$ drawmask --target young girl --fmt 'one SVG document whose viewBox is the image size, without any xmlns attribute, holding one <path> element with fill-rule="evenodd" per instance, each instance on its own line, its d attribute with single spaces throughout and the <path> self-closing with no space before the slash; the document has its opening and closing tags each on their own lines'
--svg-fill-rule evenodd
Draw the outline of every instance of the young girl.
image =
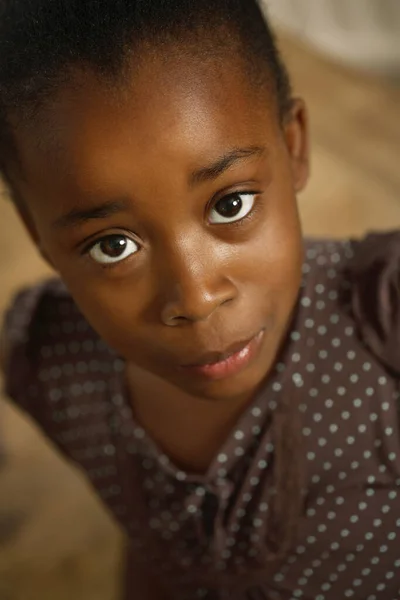
<svg viewBox="0 0 400 600">
<path fill-rule="evenodd" d="M 292 97 L 286 72 L 257 0 L 0 0 L 0 164 L 16 206 L 38 248 L 61 277 L 20 293 L 7 315 L 3 336 L 6 392 L 34 418 L 65 455 L 80 466 L 130 539 L 126 595 L 128 599 L 336 600 L 340 598 L 393 600 L 400 597 L 400 495 L 400 444 L 398 423 L 400 235 L 396 233 L 368 237 L 364 242 L 302 241 L 295 196 L 306 184 L 308 173 L 307 119 L 303 101 Z"/>
</svg>

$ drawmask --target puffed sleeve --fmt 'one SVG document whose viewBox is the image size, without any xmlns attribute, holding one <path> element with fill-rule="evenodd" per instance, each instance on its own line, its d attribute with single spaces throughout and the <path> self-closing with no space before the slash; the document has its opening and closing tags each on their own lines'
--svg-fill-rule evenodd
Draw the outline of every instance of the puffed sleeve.
<svg viewBox="0 0 400 600">
<path fill-rule="evenodd" d="M 36 286 L 24 289 L 16 295 L 6 313 L 1 332 L 1 365 L 3 377 L 4 393 L 23 409 L 37 419 L 43 409 L 43 403 L 39 402 L 40 396 L 38 373 L 44 360 L 45 348 L 49 317 L 51 310 L 54 306 L 58 296 L 64 289 L 60 281 L 52 279 Z"/>
<path fill-rule="evenodd" d="M 6 313 L 1 333 L 1 359 L 4 382 L 4 392 L 24 409 L 28 410 L 29 387 L 32 382 L 32 371 L 35 360 L 32 328 L 35 314 L 43 292 L 41 285 L 19 292 Z"/>
<path fill-rule="evenodd" d="M 349 262 L 346 274 L 349 288 L 348 295 L 350 309 L 356 322 L 361 339 L 373 354 L 388 368 L 393 372 L 400 375 L 400 231 L 391 231 L 387 233 L 376 233 L 369 235 L 361 241 L 353 244 L 354 256 Z"/>
</svg>

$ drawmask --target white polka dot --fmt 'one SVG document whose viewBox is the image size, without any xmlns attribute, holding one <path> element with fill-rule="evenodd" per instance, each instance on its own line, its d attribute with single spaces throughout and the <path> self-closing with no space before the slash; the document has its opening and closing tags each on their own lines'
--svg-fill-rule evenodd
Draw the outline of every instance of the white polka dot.
<svg viewBox="0 0 400 600">
<path fill-rule="evenodd" d="M 303 379 L 300 373 L 295 373 L 292 377 L 293 382 L 295 383 L 296 387 L 301 387 L 305 384 L 304 383 Z"/>
<path fill-rule="evenodd" d="M 385 579 L 392 579 L 394 577 L 394 573 L 392 572 L 387 572 L 385 577 L 387 578 Z"/>
<path fill-rule="evenodd" d="M 360 520 L 359 519 L 358 515 L 352 515 L 350 518 L 350 522 L 352 523 L 356 523 Z"/>
<path fill-rule="evenodd" d="M 342 530 L 340 534 L 342 538 L 343 537 L 348 537 L 350 533 L 350 531 L 346 529 L 345 529 L 343 530 Z"/>
<path fill-rule="evenodd" d="M 135 438 L 139 439 L 143 439 L 145 437 L 145 433 L 143 429 L 139 428 L 135 428 L 134 433 Z"/>
</svg>

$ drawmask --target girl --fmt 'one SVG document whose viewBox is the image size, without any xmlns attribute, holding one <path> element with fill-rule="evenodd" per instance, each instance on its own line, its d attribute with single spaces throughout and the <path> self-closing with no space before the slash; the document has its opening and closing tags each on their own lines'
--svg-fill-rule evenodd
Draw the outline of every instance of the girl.
<svg viewBox="0 0 400 600">
<path fill-rule="evenodd" d="M 279 600 L 394 599 L 399 597 L 400 466 L 398 420 L 399 326 L 398 287 L 400 237 L 395 233 L 358 242 L 302 241 L 295 198 L 308 178 L 307 118 L 304 103 L 292 96 L 288 77 L 257 0 L 0 0 L 0 165 L 17 208 L 38 248 L 61 277 L 20 293 L 7 315 L 3 335 L 5 380 L 7 394 L 32 415 L 65 455 L 80 466 L 130 538 L 126 593 L 128 599 L 275 599 Z"/>
</svg>

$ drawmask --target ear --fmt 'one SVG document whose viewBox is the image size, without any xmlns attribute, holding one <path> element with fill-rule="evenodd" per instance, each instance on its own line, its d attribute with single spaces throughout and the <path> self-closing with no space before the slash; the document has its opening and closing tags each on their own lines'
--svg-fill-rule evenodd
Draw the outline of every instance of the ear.
<svg viewBox="0 0 400 600">
<path fill-rule="evenodd" d="M 25 202 L 21 199 L 15 189 L 11 192 L 12 199 L 15 207 L 20 217 L 24 224 L 26 230 L 29 236 L 38 250 L 43 259 L 54 269 L 55 268 L 51 260 L 47 254 L 43 249 L 40 238 L 36 226 L 32 217 L 27 207 Z"/>
<path fill-rule="evenodd" d="M 306 187 L 310 172 L 310 154 L 309 133 L 308 112 L 304 101 L 299 98 L 294 98 L 289 112 L 284 122 L 284 133 L 287 147 L 291 158 L 294 184 L 297 193 L 302 191 Z"/>
</svg>

